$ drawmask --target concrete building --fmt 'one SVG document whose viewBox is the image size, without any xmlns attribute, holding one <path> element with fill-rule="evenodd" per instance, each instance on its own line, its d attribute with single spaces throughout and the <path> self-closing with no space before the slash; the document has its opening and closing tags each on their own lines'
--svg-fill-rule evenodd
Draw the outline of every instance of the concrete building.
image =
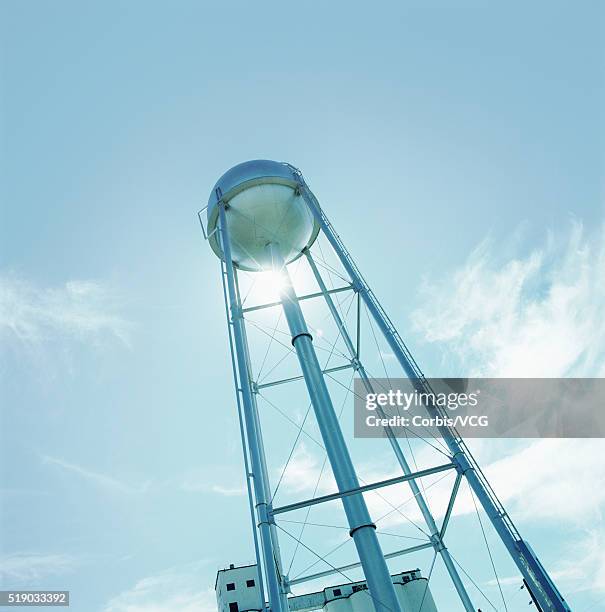
<svg viewBox="0 0 605 612">
<path fill-rule="evenodd" d="M 265 609 L 260 594 L 258 569 L 256 564 L 238 567 L 231 564 L 228 569 L 218 570 L 215 585 L 218 612 L 236 612 L 259 611 Z"/>
<path fill-rule="evenodd" d="M 288 602 L 290 612 L 310 612 L 321 609 L 325 612 L 374 612 L 374 606 L 365 581 L 360 581 L 329 586 L 318 592 L 289 597 Z M 258 584 L 258 573 L 256 565 L 237 567 L 231 564 L 228 569 L 220 570 L 217 575 L 216 590 L 218 612 L 243 612 L 263 609 Z M 403 612 L 437 612 L 427 579 L 421 576 L 420 569 L 396 573 L 391 576 L 399 603 Z"/>
</svg>

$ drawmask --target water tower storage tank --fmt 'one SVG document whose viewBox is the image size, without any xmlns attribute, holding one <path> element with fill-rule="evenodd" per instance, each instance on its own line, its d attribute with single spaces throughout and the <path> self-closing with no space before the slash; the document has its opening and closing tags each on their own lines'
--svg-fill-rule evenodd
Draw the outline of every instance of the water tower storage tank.
<svg viewBox="0 0 605 612">
<path fill-rule="evenodd" d="M 251 271 L 259 271 L 270 266 L 267 245 L 271 243 L 276 245 L 285 262 L 289 263 L 301 255 L 304 248 L 310 246 L 317 237 L 319 226 L 298 191 L 298 186 L 291 168 L 288 164 L 267 160 L 254 160 L 239 164 L 228 171 L 220 178 L 212 190 L 207 210 L 211 247 L 219 257 L 224 258 L 220 241 L 220 232 L 215 230 L 218 224 L 219 201 L 226 202 L 226 216 L 232 249 L 232 258 L 239 269 Z"/>
<path fill-rule="evenodd" d="M 213 189 L 207 208 L 207 229 L 202 227 L 214 252 L 223 260 L 221 267 L 235 387 L 246 466 L 247 485 L 255 539 L 256 567 L 264 567 L 263 581 L 253 581 L 266 587 L 272 612 L 295 612 L 292 599 L 285 599 L 290 586 L 340 572 L 337 568 L 288 580 L 283 571 L 276 526 L 270 517 L 327 500 L 318 498 L 274 508 L 257 404 L 259 381 L 255 380 L 246 331 L 247 320 L 239 290 L 237 269 L 254 272 L 269 268 L 278 273 L 280 314 L 272 313 L 276 331 L 282 314 L 299 364 L 294 377 L 271 381 L 262 387 L 304 380 L 307 392 L 304 401 L 310 400 L 359 559 L 345 568 L 361 567 L 364 577 L 364 589 L 347 594 L 347 603 L 342 602 L 344 591 L 327 602 L 323 596 L 315 608 L 302 603 L 297 612 L 307 612 L 325 608 L 324 612 L 388 612 L 406 610 L 434 612 L 434 604 L 422 578 L 393 583 L 383 552 L 335 408 L 326 378 L 329 372 L 322 368 L 300 304 L 302 297 L 323 299 L 346 347 L 351 367 L 370 393 L 374 387 L 359 353 L 362 305 L 366 308 L 369 325 L 375 324 L 415 392 L 429 398 L 437 393 L 465 392 L 468 381 L 445 379 L 435 389 L 427 380 L 389 318 L 298 170 L 285 163 L 258 159 L 235 166 L 221 177 Z M 569 606 L 527 543 L 522 538 L 457 431 L 448 425 L 438 427 L 449 463 L 414 473 L 394 432 L 386 434 L 402 473 L 397 481 L 408 482 L 428 530 L 429 541 L 413 549 L 433 548 L 441 556 L 465 612 L 476 611 L 455 562 L 443 540 L 446 524 L 439 527 L 417 482 L 430 473 L 451 469 L 458 473 L 449 499 L 452 509 L 463 475 L 518 569 L 534 601 L 545 611 L 570 612 Z M 357 292 L 358 316 L 354 338 L 338 311 L 309 247 L 315 242 L 320 229 L 341 267 L 347 286 L 336 289 Z M 322 292 L 298 297 L 286 265 L 303 254 Z M 229 612 L 240 612 L 238 600 L 222 599 Z M 443 416 L 444 411 L 426 401 L 430 415 Z M 373 488 L 393 485 L 393 481 L 374 482 Z M 277 305 L 274 301 L 257 305 L 253 310 Z M 259 592 L 260 606 L 266 604 Z M 229 598 L 238 586 L 229 589 Z M 409 549 L 387 555 L 404 554 Z"/>
</svg>

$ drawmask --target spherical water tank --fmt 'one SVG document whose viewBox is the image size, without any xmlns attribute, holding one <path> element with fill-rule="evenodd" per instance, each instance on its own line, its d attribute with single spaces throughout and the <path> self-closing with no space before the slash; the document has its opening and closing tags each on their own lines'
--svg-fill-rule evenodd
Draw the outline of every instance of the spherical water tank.
<svg viewBox="0 0 605 612">
<path fill-rule="evenodd" d="M 287 264 L 300 256 L 304 248 L 310 246 L 317 237 L 319 226 L 298 190 L 298 183 L 292 169 L 288 164 L 267 160 L 254 160 L 239 164 L 229 170 L 219 179 L 211 193 L 207 210 L 209 239 L 211 247 L 220 258 L 224 259 L 219 230 L 215 231 L 219 222 L 219 201 L 226 203 L 226 222 L 231 244 L 232 258 L 237 267 L 244 270 L 257 271 L 267 268 L 271 265 L 267 247 L 271 242 L 278 250 Z"/>
</svg>

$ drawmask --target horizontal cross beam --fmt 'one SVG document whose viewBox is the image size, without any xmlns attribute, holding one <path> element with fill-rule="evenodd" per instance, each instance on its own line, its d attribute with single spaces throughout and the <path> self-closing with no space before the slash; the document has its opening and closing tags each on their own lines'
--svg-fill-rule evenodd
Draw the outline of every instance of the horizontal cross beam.
<svg viewBox="0 0 605 612">
<path fill-rule="evenodd" d="M 268 308 L 279 306 L 283 303 L 280 301 L 273 302 L 259 305 L 247 307 L 242 309 L 242 313 L 250 312 Z M 324 294 L 321 292 L 317 292 L 297 297 L 298 301 L 302 301 L 315 298 L 322 297 Z M 334 294 L 355 289 L 350 285 L 346 285 L 346 286 L 335 288 L 326 292 L 329 294 Z"/>
<path fill-rule="evenodd" d="M 266 388 L 300 380 L 304 378 L 301 374 L 297 376 L 261 384 L 257 384 L 254 388 L 256 390 L 260 390 Z M 323 374 L 327 374 L 336 372 L 348 369 L 354 367 L 352 363 L 348 363 L 340 366 L 335 366 L 331 368 L 328 368 L 322 371 Z"/>
<path fill-rule="evenodd" d="M 452 469 L 456 467 L 453 463 L 449 463 L 401 476 L 358 487 L 341 492 L 318 497 L 311 499 L 279 507 L 272 510 L 270 514 L 275 515 L 300 509 L 306 507 L 339 499 L 348 496 L 362 493 L 376 489 L 424 477 Z"/>
<path fill-rule="evenodd" d="M 360 561 L 336 568 L 313 574 L 290 580 L 289 583 L 292 586 L 305 582 L 311 581 L 337 573 L 341 574 L 347 570 L 354 569 L 361 566 Z M 384 555 L 384 559 L 389 559 L 434 547 L 433 542 L 429 542 L 390 553 Z"/>
</svg>

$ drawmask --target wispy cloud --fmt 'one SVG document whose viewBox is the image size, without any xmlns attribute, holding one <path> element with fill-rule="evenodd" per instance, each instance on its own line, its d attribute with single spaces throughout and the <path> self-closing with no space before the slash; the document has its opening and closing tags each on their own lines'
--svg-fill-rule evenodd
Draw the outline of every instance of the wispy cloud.
<svg viewBox="0 0 605 612">
<path fill-rule="evenodd" d="M 240 496 L 245 495 L 246 491 L 245 487 L 227 487 L 215 484 L 211 486 L 211 491 L 218 494 L 228 497 L 235 496 Z"/>
<path fill-rule="evenodd" d="M 486 467 L 487 476 L 494 485 L 499 495 L 508 505 L 514 516 L 527 521 L 564 521 L 577 526 L 600 520 L 605 503 L 605 462 L 602 451 L 602 440 L 553 439 L 534 440 L 523 448 L 516 449 L 506 457 L 493 462 Z"/>
<path fill-rule="evenodd" d="M 505 260 L 492 240 L 487 239 L 479 245 L 460 269 L 433 283 L 426 283 L 422 293 L 422 303 L 412 316 L 416 329 L 427 341 L 438 343 L 446 355 L 458 359 L 460 368 L 468 375 L 506 377 L 521 376 L 548 377 L 605 375 L 605 282 L 605 227 L 591 235 L 579 222 L 573 222 L 566 238 L 560 239 L 549 233 L 542 247 L 535 249 L 524 257 L 515 257 Z"/>
<path fill-rule="evenodd" d="M 497 449 L 471 441 L 472 450 L 488 480 L 515 521 L 531 524 L 567 525 L 567 531 L 579 532 L 587 524 L 601 523 L 605 504 L 605 461 L 602 457 L 602 440 L 554 439 L 539 440 L 499 441 Z M 408 486 L 395 486 L 381 491 L 365 494 L 373 518 L 387 515 L 380 523 L 380 527 L 410 525 L 411 520 L 423 526 L 423 519 Z M 443 518 L 449 501 L 454 474 L 440 474 L 422 479 L 426 498 L 436 519 Z M 475 515 L 475 505 L 468 486 L 464 484 L 457 495 L 453 516 Z M 371 466 L 366 463 L 359 470 L 366 482 L 373 482 L 399 475 L 401 470 L 382 468 L 378 465 Z M 419 469 L 436 464 L 434 453 L 430 449 L 416 452 Z M 399 506 L 400 512 L 392 510 Z"/>
<path fill-rule="evenodd" d="M 514 519 L 519 522 L 559 525 L 563 522 L 571 529 L 579 531 L 587 524 L 601 523 L 605 504 L 605 461 L 603 457 L 601 440 L 558 439 L 487 441 L 491 444 L 477 444 L 477 440 L 468 441 L 488 480 Z M 453 479 L 440 475 L 422 480 L 425 487 L 432 483 L 426 494 L 436 518 L 442 518 L 448 503 Z M 468 485 L 460 487 L 454 510 L 454 516 L 475 514 L 475 507 Z M 394 487 L 384 495 L 393 505 L 411 499 L 406 487 Z M 402 508 L 405 514 L 414 520 L 423 521 L 412 499 Z M 428 450 L 415 455 L 421 467 L 435 464 L 433 454 Z M 382 500 L 370 497 L 369 500 L 378 514 L 389 511 L 389 506 Z M 385 524 L 406 523 L 399 513 L 391 513 Z M 380 479 L 396 475 L 393 471 L 381 473 L 377 471 L 371 478 Z"/>
<path fill-rule="evenodd" d="M 279 482 L 279 488 L 275 498 L 281 502 L 299 500 L 302 494 L 311 495 L 315 494 L 319 495 L 333 493 L 338 490 L 330 464 L 326 459 L 324 454 L 320 451 L 311 450 L 305 442 L 299 442 L 287 464 L 285 463 L 275 470 L 272 479 L 274 488 Z"/>
<path fill-rule="evenodd" d="M 502 586 L 518 585 L 522 584 L 523 579 L 520 574 L 500 578 L 499 576 L 497 580 L 495 578 L 490 580 L 485 583 L 486 586 L 493 587 L 497 587 L 499 583 Z"/>
<path fill-rule="evenodd" d="M 75 557 L 65 554 L 18 553 L 0 556 L 0 579 L 3 585 L 13 584 L 22 586 L 34 584 L 38 584 L 47 577 L 69 573 L 77 567 L 78 563 Z"/>
<path fill-rule="evenodd" d="M 104 337 L 111 337 L 128 346 L 130 342 L 130 323 L 119 314 L 119 304 L 116 294 L 107 286 L 97 281 L 71 280 L 62 285 L 53 287 L 40 287 L 13 274 L 0 275 L 0 341 L 5 342 L 11 341 L 30 348 L 37 348 L 45 343 L 65 339 L 84 341 L 98 340 Z"/>
<path fill-rule="evenodd" d="M 601 526 L 596 528 L 585 530 L 582 535 L 573 542 L 563 554 L 554 573 L 554 579 L 565 581 L 570 592 L 592 590 L 602 593 L 605 592 L 605 529 Z"/>
<path fill-rule="evenodd" d="M 583 532 L 573 540 L 573 545 L 568 547 L 550 572 L 551 578 L 561 585 L 567 594 L 590 590 L 600 593 L 605 592 L 605 531 L 601 529 L 589 529 Z M 498 578 L 501 586 L 514 585 L 520 585 L 523 579 L 519 575 Z M 486 586 L 493 587 L 497 586 L 496 578 L 486 582 Z"/>
<path fill-rule="evenodd" d="M 102 611 L 106 612 L 216 612 L 216 604 L 213 587 L 200 588 L 201 573 L 206 563 L 201 562 L 170 568 L 158 574 L 141 579 L 130 589 L 118 595 L 109 601 Z"/>
<path fill-rule="evenodd" d="M 294 493 L 300 493 L 304 491 L 313 491 L 317 483 L 320 476 L 322 461 L 318 455 L 311 452 L 303 442 L 300 442 L 287 465 L 285 464 L 275 471 L 275 479 L 281 478 L 281 482 L 280 487 L 289 492 Z M 321 482 L 319 484 L 319 490 L 324 490 L 328 487 L 327 478 L 332 475 L 329 466 L 324 471 Z"/>
<path fill-rule="evenodd" d="M 285 494 L 298 494 L 302 492 L 313 491 L 320 475 L 322 459 L 319 454 L 312 453 L 304 442 L 300 442 L 294 452 L 287 465 L 285 463 L 273 471 L 272 478 L 273 487 L 280 482 L 278 495 Z M 177 485 L 182 491 L 211 493 L 227 497 L 242 496 L 246 495 L 246 490 L 243 470 L 227 465 L 210 465 L 188 471 Z M 334 491 L 336 487 L 328 465 L 324 471 L 317 491 L 323 492 Z"/>
<path fill-rule="evenodd" d="M 246 494 L 246 490 L 243 480 L 244 480 L 243 469 L 237 471 L 234 467 L 226 465 L 208 465 L 201 468 L 193 469 L 188 471 L 182 479 L 177 484 L 178 488 L 186 492 L 198 492 L 211 493 L 227 497 L 242 496 Z"/>
<path fill-rule="evenodd" d="M 75 474 L 83 479 L 108 490 L 126 493 L 143 493 L 149 489 L 150 483 L 146 482 L 139 485 L 132 485 L 108 475 L 88 469 L 76 464 L 68 462 L 62 459 L 46 455 L 42 457 L 43 463 L 56 466 L 62 470 L 68 472 Z"/>
</svg>

